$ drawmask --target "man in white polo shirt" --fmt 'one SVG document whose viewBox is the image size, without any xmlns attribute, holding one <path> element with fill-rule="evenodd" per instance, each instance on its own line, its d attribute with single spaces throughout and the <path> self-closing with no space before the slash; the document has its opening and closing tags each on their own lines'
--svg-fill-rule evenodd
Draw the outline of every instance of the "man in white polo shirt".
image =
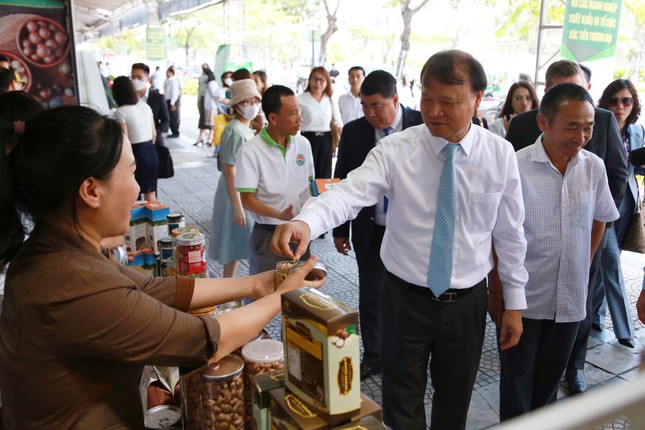
<svg viewBox="0 0 645 430">
<path fill-rule="evenodd" d="M 243 206 L 255 222 L 250 239 L 250 275 L 275 268 L 276 263 L 285 258 L 271 252 L 269 247 L 272 235 L 277 225 L 290 220 L 298 214 L 309 193 L 309 185 L 314 176 L 313 158 L 310 144 L 306 138 L 298 134 L 302 120 L 298 100 L 292 90 L 280 85 L 274 85 L 266 90 L 262 98 L 262 105 L 268 124 L 260 133 L 242 146 L 237 156 L 235 183 L 236 190 L 240 193 Z"/>
</svg>

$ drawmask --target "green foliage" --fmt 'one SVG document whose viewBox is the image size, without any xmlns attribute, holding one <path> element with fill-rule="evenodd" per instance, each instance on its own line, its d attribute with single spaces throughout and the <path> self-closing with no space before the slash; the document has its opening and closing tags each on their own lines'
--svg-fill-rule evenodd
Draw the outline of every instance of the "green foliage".
<svg viewBox="0 0 645 430">
<path fill-rule="evenodd" d="M 182 94 L 189 96 L 196 96 L 198 91 L 198 81 L 197 79 L 185 76 L 181 76 L 180 79 L 182 87 Z"/>
</svg>

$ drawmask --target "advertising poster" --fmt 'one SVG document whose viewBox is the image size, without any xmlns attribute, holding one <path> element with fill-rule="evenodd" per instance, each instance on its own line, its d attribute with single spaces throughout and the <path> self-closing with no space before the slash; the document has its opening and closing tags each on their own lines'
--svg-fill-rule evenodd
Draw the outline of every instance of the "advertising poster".
<svg viewBox="0 0 645 430">
<path fill-rule="evenodd" d="M 621 10 L 622 0 L 567 0 L 566 3 L 561 56 L 577 62 L 586 62 L 609 58 L 615 56 Z"/>
<path fill-rule="evenodd" d="M 24 84 L 23 90 L 32 95 L 47 107 L 55 107 L 76 102 L 77 94 L 73 55 L 74 51 L 69 13 L 65 2 L 61 0 L 29 0 L 7 1 L 0 0 L 0 54 L 9 57 L 12 66 Z"/>
</svg>

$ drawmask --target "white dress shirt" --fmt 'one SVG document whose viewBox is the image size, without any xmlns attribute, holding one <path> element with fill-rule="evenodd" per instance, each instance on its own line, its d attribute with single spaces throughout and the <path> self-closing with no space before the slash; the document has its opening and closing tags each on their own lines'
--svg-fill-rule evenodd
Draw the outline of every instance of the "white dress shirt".
<svg viewBox="0 0 645 430">
<path fill-rule="evenodd" d="M 176 76 L 172 76 L 166 79 L 164 83 L 164 95 L 166 100 L 170 101 L 171 105 L 175 105 L 178 99 L 181 94 L 181 84 L 180 79 Z"/>
<path fill-rule="evenodd" d="M 346 124 L 349 122 L 364 116 L 364 113 L 362 108 L 360 96 L 354 96 L 350 90 L 346 93 L 340 96 L 338 102 L 339 109 L 343 123 Z"/>
<path fill-rule="evenodd" d="M 324 95 L 319 103 L 309 92 L 304 92 L 298 96 L 300 104 L 303 121 L 301 127 L 301 132 L 327 132 L 331 131 L 330 123 L 331 123 L 332 115 L 338 127 L 342 127 L 343 123 L 336 100 Z"/>
<path fill-rule="evenodd" d="M 363 165 L 349 173 L 346 179 L 319 197 L 295 218 L 309 224 L 312 238 L 356 216 L 362 208 L 374 205 L 386 193 L 389 199 L 387 226 L 380 253 L 386 269 L 403 280 L 416 285 L 425 286 L 433 232 L 439 181 L 445 160 L 441 152 L 446 140 L 432 136 L 425 125 L 418 125 L 386 137 L 368 155 Z M 523 264 L 526 248 L 523 230 L 524 212 L 520 180 L 515 153 L 510 143 L 480 127 L 472 126 L 460 143 L 461 147 L 455 156 L 458 186 L 457 216 L 451 287 L 457 289 L 470 288 L 485 278 L 493 266 L 491 247 L 493 240 L 499 260 L 498 266 L 507 309 L 522 309 L 526 307 L 524 288 L 528 276 Z"/>
<path fill-rule="evenodd" d="M 541 135 L 534 144 L 517 152 L 526 216 L 524 227 L 528 247 L 525 266 L 529 274 L 529 279 L 525 288 L 528 306 L 522 317 L 533 319 L 546 319 L 561 323 L 577 322 L 585 318 L 591 253 L 591 233 L 593 221 L 611 222 L 618 218 L 619 213 L 612 198 L 603 161 L 593 153 L 583 150 L 569 161 L 564 176 L 553 165 L 544 150 Z"/>
<path fill-rule="evenodd" d="M 379 129 L 375 129 L 375 141 L 378 145 L 382 139 L 388 135 L 394 133 L 399 132 L 403 129 L 402 118 L 402 107 L 400 103 L 397 107 L 397 113 L 395 119 L 393 123 L 389 125 L 391 131 L 386 136 L 385 130 Z M 385 205 L 384 199 L 379 199 L 376 205 L 375 212 L 375 220 L 374 220 L 377 225 L 386 226 L 386 218 Z"/>
</svg>

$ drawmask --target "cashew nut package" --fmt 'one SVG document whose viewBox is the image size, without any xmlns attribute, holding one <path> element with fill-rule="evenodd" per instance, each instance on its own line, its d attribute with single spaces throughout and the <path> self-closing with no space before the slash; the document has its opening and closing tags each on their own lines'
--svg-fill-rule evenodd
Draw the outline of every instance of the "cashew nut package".
<svg viewBox="0 0 645 430">
<path fill-rule="evenodd" d="M 285 384 L 288 389 L 314 408 L 332 424 L 344 415 L 360 409 L 361 404 L 359 358 L 358 312 L 345 304 L 313 288 L 306 287 L 282 294 L 282 329 L 286 360 Z"/>
</svg>

